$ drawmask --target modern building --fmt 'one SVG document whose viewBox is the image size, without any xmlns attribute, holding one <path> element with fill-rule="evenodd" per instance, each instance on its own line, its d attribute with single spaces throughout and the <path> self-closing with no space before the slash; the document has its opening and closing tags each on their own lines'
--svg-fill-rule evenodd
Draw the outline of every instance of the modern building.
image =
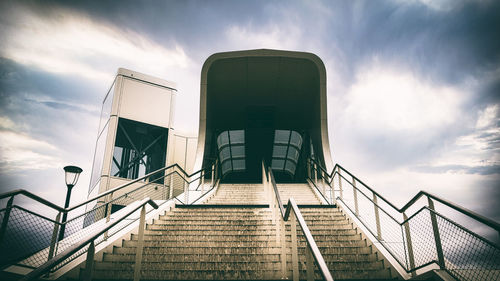
<svg viewBox="0 0 500 281">
<path fill-rule="evenodd" d="M 7 208 L 1 210 L 0 249 L 15 249 L 19 253 L 0 260 L 4 268 L 0 277 L 25 275 L 30 278 L 105 280 L 306 280 L 322 279 L 359 280 L 500 280 L 500 246 L 443 215 L 440 211 L 454 212 L 484 228 L 500 231 L 500 224 L 430 193 L 420 192 L 400 209 L 339 164 L 333 164 L 328 138 L 326 80 L 325 66 L 319 57 L 310 53 L 261 49 L 213 54 L 206 60 L 201 70 L 199 131 L 197 136 L 176 131 L 173 118 L 177 93 L 175 83 L 125 69 L 119 70 L 103 102 L 89 190 L 88 200 L 65 210 L 20 190 L 0 197 L 11 199 Z M 18 235 L 20 222 L 9 218 L 14 196 L 23 194 L 59 212 L 54 219 L 23 209 L 15 210 L 26 216 L 36 216 L 45 230 L 35 250 L 24 247 L 15 239 Z"/>
</svg>

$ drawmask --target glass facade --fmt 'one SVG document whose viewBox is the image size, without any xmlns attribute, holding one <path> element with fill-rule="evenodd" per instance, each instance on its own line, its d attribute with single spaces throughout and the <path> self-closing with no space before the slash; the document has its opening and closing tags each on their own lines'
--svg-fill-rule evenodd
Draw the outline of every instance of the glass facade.
<svg viewBox="0 0 500 281">
<path fill-rule="evenodd" d="M 294 176 L 299 159 L 299 158 L 303 140 L 301 135 L 297 132 L 292 130 L 275 130 L 271 164 L 272 169 L 278 171 L 283 171 L 288 173 Z"/>
<path fill-rule="evenodd" d="M 245 152 L 245 130 L 231 130 L 229 131 L 225 131 L 219 134 L 217 138 L 217 143 L 219 159 L 221 164 L 222 170 L 222 174 L 224 175 L 230 172 L 237 171 L 243 171 L 246 169 Z"/>
<path fill-rule="evenodd" d="M 168 133 L 168 129 L 122 118 L 119 118 L 116 138 L 113 153 L 111 172 L 111 176 L 132 179 L 136 179 L 165 166 Z"/>
<path fill-rule="evenodd" d="M 102 105 L 98 133 L 98 137 L 96 142 L 96 146 L 95 150 L 90 183 L 88 194 L 92 193 L 92 192 L 100 181 L 102 170 L 103 161 L 106 143 L 107 134 L 108 130 L 108 126 L 110 117 L 115 85 L 116 79 L 112 85 L 105 98 Z"/>
</svg>

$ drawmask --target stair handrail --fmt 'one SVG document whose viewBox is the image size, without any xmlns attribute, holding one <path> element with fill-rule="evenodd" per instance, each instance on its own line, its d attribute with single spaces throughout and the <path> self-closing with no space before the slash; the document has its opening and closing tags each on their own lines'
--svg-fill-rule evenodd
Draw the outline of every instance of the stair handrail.
<svg viewBox="0 0 500 281">
<path fill-rule="evenodd" d="M 66 259 L 70 257 L 76 253 L 88 244 L 93 243 L 95 239 L 102 235 L 119 223 L 135 212 L 139 209 L 145 207 L 146 204 L 150 204 L 153 208 L 158 209 L 158 205 L 154 201 L 149 198 L 145 198 L 135 207 L 131 210 L 125 214 L 116 219 L 112 222 L 106 225 L 104 225 L 94 233 L 83 239 L 52 258 L 39 267 L 23 277 L 20 281 L 25 281 L 34 280 L 47 273 L 54 267 Z"/>
<path fill-rule="evenodd" d="M 497 269 L 494 264 L 500 257 L 500 245 L 470 230 L 436 211 L 434 201 L 437 201 L 455 211 L 489 227 L 500 233 L 500 224 L 493 220 L 485 217 L 450 201 L 425 191 L 420 191 L 402 207 L 398 208 L 351 173 L 337 163 L 331 173 L 325 173 L 325 169 L 314 160 L 309 159 L 307 177 L 320 193 L 318 178 L 321 177 L 321 181 L 325 180 L 332 195 L 332 201 L 328 204 L 333 204 L 335 200 L 342 203 L 378 242 L 388 251 L 407 273 L 415 275 L 417 270 L 434 263 L 454 277 L 460 280 L 475 280 L 464 272 L 464 268 L 459 266 L 456 261 L 459 257 L 471 259 L 471 262 L 475 262 L 478 269 L 485 268 L 486 274 L 491 275 L 491 267 Z M 420 229 L 429 229 L 431 235 L 425 239 L 433 239 L 432 243 L 435 247 L 431 255 L 422 260 L 422 256 L 417 264 L 413 247 L 410 220 L 414 221 L 414 228 L 424 212 L 428 212 L 430 217 L 426 225 L 419 225 Z M 399 250 L 391 246 L 392 241 L 385 243 L 382 233 L 390 230 L 392 226 L 380 224 L 380 217 L 382 213 L 400 226 L 403 256 L 395 254 Z M 373 216 L 369 220 L 375 220 L 375 228 L 372 221 L 365 221 L 370 215 L 359 213 L 359 201 L 357 195 L 358 191 L 373 207 L 370 211 Z M 471 243 L 461 253 L 449 253 L 451 239 L 462 239 L 463 243 Z M 427 197 L 427 204 L 417 210 L 414 214 L 407 216 L 405 212 L 423 196 Z M 381 199 L 391 208 L 403 216 L 403 221 L 397 220 L 378 203 L 377 198 Z M 343 197 L 342 179 L 353 188 L 351 201 L 346 201 Z M 335 190 L 334 179 L 338 174 L 340 196 L 334 198 L 333 194 Z M 358 181 L 364 187 L 365 193 L 356 185 Z M 459 236 L 451 237 L 457 231 L 464 233 Z M 423 236 L 417 231 L 417 241 Z M 366 190 L 372 192 L 373 197 L 366 194 Z M 439 226 L 438 220 L 447 226 Z M 443 247 L 443 239 L 449 242 Z M 488 254 L 489 258 L 485 260 L 484 256 Z M 312 178 L 310 172 L 315 172 Z M 442 237 L 443 233 L 448 236 Z M 343 174 L 348 175 L 346 179 Z"/>
<path fill-rule="evenodd" d="M 394 205 L 387 199 L 364 182 L 337 163 L 334 167 L 331 173 L 329 173 L 320 165 L 313 158 L 308 160 L 317 165 L 314 166 L 317 167 L 328 175 L 328 183 L 330 186 L 336 174 L 348 181 L 338 170 L 340 169 L 345 172 L 350 176 L 357 182 L 361 184 L 379 198 L 381 199 L 399 213 L 403 213 L 417 202 L 421 197 L 426 196 L 439 202 L 451 208 L 476 220 L 500 232 L 500 223 L 496 222 L 495 221 L 466 208 L 436 195 L 423 190 L 420 191 L 409 200 L 403 207 L 399 208 Z"/>
<path fill-rule="evenodd" d="M 292 210 L 305 236 L 307 245 L 311 251 L 312 255 L 318 266 L 320 272 L 324 280 L 330 281 L 334 280 L 318 247 L 297 205 L 294 199 L 290 197 L 287 206 L 286 210 L 284 209 L 280 195 L 277 186 L 272 169 L 267 166 L 263 160 L 263 166 L 265 170 L 269 182 L 271 183 L 273 192 L 278 203 L 279 208 L 281 217 L 284 221 L 288 221 Z"/>
<path fill-rule="evenodd" d="M 161 205 L 169 200 L 174 198 L 178 200 L 177 195 L 172 193 L 172 189 L 176 192 L 184 190 L 186 204 L 188 204 L 189 193 L 194 191 L 188 187 L 195 181 L 199 181 L 196 191 L 201 186 L 201 198 L 217 187 L 219 170 L 217 161 L 199 170 L 189 174 L 181 167 L 177 163 L 164 167 L 133 180 L 127 182 L 68 208 L 63 208 L 33 193 L 23 189 L 15 190 L 0 194 L 0 199 L 8 200 L 6 206 L 0 210 L 4 214 L 0 224 L 0 245 L 5 245 L 5 237 L 10 224 L 11 210 L 18 209 L 23 211 L 22 215 L 27 214 L 33 215 L 39 218 L 41 223 L 53 225 L 52 238 L 48 237 L 38 245 L 17 254 L 1 260 L 0 266 L 10 265 L 24 260 L 33 255 L 40 255 L 28 262 L 35 261 L 36 264 L 31 266 L 38 266 L 38 262 L 45 258 L 50 259 L 58 250 L 59 241 L 64 240 L 66 229 L 70 224 L 84 228 L 95 222 L 94 217 L 101 219 L 103 215 L 108 222 L 112 211 L 112 204 L 117 204 L 128 205 L 135 200 L 140 200 L 149 195 L 145 193 L 154 192 L 152 187 L 157 190 L 158 181 L 166 178 L 170 176 L 171 181 L 169 185 L 161 184 L 168 187 L 170 195 L 166 195 L 168 200 L 160 204 Z M 15 198 L 21 195 L 24 195 L 47 208 L 45 211 L 49 210 L 57 212 L 55 219 L 51 219 L 45 216 L 38 214 L 44 211 L 30 211 L 14 204 Z M 203 189 L 204 181 L 207 172 L 212 174 L 212 178 L 210 181 L 210 187 L 205 190 Z M 87 207 L 82 213 L 78 212 L 71 218 L 66 221 L 66 217 L 70 212 L 74 214 L 75 210 L 83 206 Z M 180 190 L 173 187 L 178 185 L 178 183 L 172 181 L 175 174 L 179 176 L 182 186 Z M 148 181 L 147 179 L 155 174 L 161 176 Z M 139 186 L 132 185 L 144 180 L 144 183 Z M 46 252 L 40 251 L 48 247 L 48 257 Z M 112 196 L 118 192 L 119 196 L 115 198 Z M 88 217 L 89 224 L 84 225 Z M 89 206 L 91 202 L 95 203 L 94 206 Z"/>
</svg>

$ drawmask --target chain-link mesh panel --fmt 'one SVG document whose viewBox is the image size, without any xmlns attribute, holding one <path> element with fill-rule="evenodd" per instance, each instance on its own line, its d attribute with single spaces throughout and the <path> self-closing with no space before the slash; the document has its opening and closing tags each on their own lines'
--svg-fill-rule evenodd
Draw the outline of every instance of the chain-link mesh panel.
<svg viewBox="0 0 500 281">
<path fill-rule="evenodd" d="M 446 218 L 436 213 L 437 222 L 445 261 L 445 266 L 455 278 L 462 280 L 500 280 L 500 248 L 496 245 L 482 238 L 461 226 Z"/>
<path fill-rule="evenodd" d="M 6 229 L 0 247 L 1 264 L 5 264 L 17 261 L 26 257 L 29 257 L 25 264 L 30 267 L 35 267 L 42 264 L 48 260 L 48 248 L 50 246 L 54 229 L 54 222 L 21 209 L 14 205 L 11 210 Z"/>
<path fill-rule="evenodd" d="M 434 236 L 434 232 L 432 226 L 430 214 L 429 210 L 424 208 L 411 217 L 408 221 L 410 232 L 410 239 L 412 244 L 413 254 L 415 262 L 415 267 L 417 268 L 422 266 L 428 264 L 433 261 L 437 261 L 436 246 Z"/>
</svg>

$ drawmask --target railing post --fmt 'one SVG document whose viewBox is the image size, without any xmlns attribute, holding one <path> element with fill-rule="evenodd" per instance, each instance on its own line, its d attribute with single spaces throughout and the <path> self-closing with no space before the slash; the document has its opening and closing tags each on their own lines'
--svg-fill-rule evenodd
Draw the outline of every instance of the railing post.
<svg viewBox="0 0 500 281">
<path fill-rule="evenodd" d="M 47 260 L 49 260 L 55 255 L 56 249 L 57 244 L 58 240 L 59 222 L 60 224 L 61 214 L 63 212 L 59 212 L 57 216 L 56 217 L 53 230 L 52 237 Z"/>
<path fill-rule="evenodd" d="M 339 196 L 342 201 L 343 199 L 343 195 L 342 180 L 341 173 L 339 172 L 341 172 L 340 168 L 339 168 L 337 173 L 339 182 Z"/>
<path fill-rule="evenodd" d="M 331 200 L 331 204 L 336 204 L 335 192 L 334 187 L 335 183 L 334 185 L 334 176 L 333 178 L 332 176 L 331 181 L 329 181 L 330 193 Z"/>
<path fill-rule="evenodd" d="M 291 243 L 292 265 L 292 273 L 293 279 L 294 281 L 298 281 L 299 279 L 299 268 L 298 264 L 299 262 L 298 257 L 297 232 L 296 221 L 295 212 L 292 210 L 293 213 L 290 213 L 291 235 Z M 306 247 L 307 249 L 307 244 Z"/>
<path fill-rule="evenodd" d="M 85 281 L 91 281 L 93 273 L 94 265 L 95 246 L 94 241 L 92 241 L 89 246 L 87 253 L 85 270 L 84 273 L 82 280 Z"/>
<path fill-rule="evenodd" d="M 187 181 L 183 178 L 182 178 L 184 182 L 183 184 L 184 188 L 184 195 L 185 199 L 184 197 L 185 203 L 186 205 L 190 203 L 188 202 L 189 198 L 189 184 L 187 184 Z"/>
<path fill-rule="evenodd" d="M 373 200 L 375 216 L 376 225 L 378 240 L 383 240 L 382 237 L 381 233 L 381 229 L 379 213 L 379 209 L 377 199 L 377 197 L 375 193 L 373 193 Z"/>
<path fill-rule="evenodd" d="M 314 179 L 314 183 L 316 187 L 318 186 L 317 173 L 316 163 L 313 163 L 313 169 Z"/>
<path fill-rule="evenodd" d="M 410 229 L 407 215 L 404 212 L 403 214 L 403 218 L 405 222 L 404 225 L 406 239 L 408 252 L 409 263 L 410 267 L 409 269 L 411 270 L 415 269 L 415 263 L 413 250 L 411 238 Z M 416 272 L 412 270 L 411 274 L 412 276 L 416 276 Z"/>
<path fill-rule="evenodd" d="M 106 222 L 107 224 L 110 220 L 111 213 L 112 209 L 112 205 L 111 202 L 113 197 L 113 193 L 110 193 L 108 196 L 109 199 L 107 200 L 106 207 Z M 108 232 L 107 230 L 104 234 L 104 240 L 107 240 L 108 238 Z"/>
<path fill-rule="evenodd" d="M 169 196 L 168 200 L 169 199 L 173 198 L 174 186 L 174 178 L 175 174 L 173 173 L 169 176 L 170 178 L 170 185 L 169 192 Z"/>
<path fill-rule="evenodd" d="M 353 196 L 355 208 L 355 215 L 358 216 L 359 216 L 359 212 L 357 196 L 356 181 L 354 177 L 352 178 L 353 192 Z"/>
<path fill-rule="evenodd" d="M 2 222 L 0 229 L 0 245 L 2 245 L 4 236 L 5 235 L 11 210 L 12 208 L 14 197 L 15 196 L 11 196 L 7 203 L 6 208 L 6 209 Z"/>
<path fill-rule="evenodd" d="M 428 204 L 431 211 L 430 210 L 431 221 L 433 229 L 435 241 L 437 255 L 438 259 L 438 263 L 441 269 L 445 269 L 445 263 L 444 258 L 441 241 L 439 231 L 437 220 L 435 212 L 435 208 L 432 200 L 428 195 Z"/>
<path fill-rule="evenodd" d="M 212 187 L 215 186 L 214 179 L 215 181 L 215 168 L 216 162 L 212 165 L 211 172 L 211 185 Z"/>
<path fill-rule="evenodd" d="M 281 242 L 281 252 L 282 270 L 282 279 L 286 279 L 287 278 L 286 261 L 286 225 L 284 219 L 281 218 L 281 215 L 278 216 L 280 221 L 279 225 L 281 226 L 280 234 Z"/>
<path fill-rule="evenodd" d="M 314 281 L 314 263 L 311 248 L 310 250 L 309 245 L 306 245 L 305 249 L 306 251 L 306 267 L 307 280 L 310 281 Z"/>
<path fill-rule="evenodd" d="M 200 173 L 201 177 L 200 181 L 201 179 L 201 192 L 203 195 L 204 191 L 204 183 L 205 171 L 203 168 L 201 172 Z"/>
<path fill-rule="evenodd" d="M 134 279 L 132 280 L 136 281 L 140 280 L 141 276 L 142 259 L 144 243 L 144 239 L 145 219 L 146 208 L 144 205 L 141 209 L 140 216 L 139 230 L 138 235 L 138 239 L 136 253 L 134 269 Z"/>
</svg>

